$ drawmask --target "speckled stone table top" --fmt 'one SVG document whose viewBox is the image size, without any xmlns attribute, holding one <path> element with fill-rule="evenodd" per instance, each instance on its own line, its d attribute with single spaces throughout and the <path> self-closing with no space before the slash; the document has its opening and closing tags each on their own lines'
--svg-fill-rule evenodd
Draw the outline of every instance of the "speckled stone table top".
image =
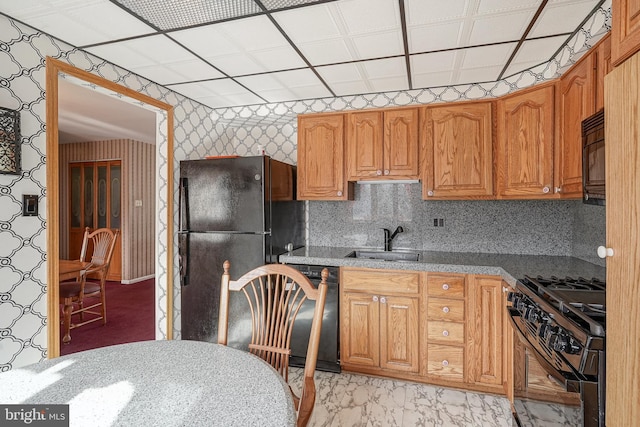
<svg viewBox="0 0 640 427">
<path fill-rule="evenodd" d="M 106 347 L 77 353 L 19 368 L 0 374 L 0 399 L 1 403 L 70 404 L 70 426 L 79 426 L 295 426 L 295 412 L 289 388 L 280 375 L 262 360 L 246 352 L 211 343 L 175 340 L 171 341 L 147 341 Z"/>
<path fill-rule="evenodd" d="M 420 256 L 418 262 L 396 261 L 386 261 L 345 257 L 356 248 L 322 247 L 312 246 L 298 249 L 280 256 L 279 262 L 289 264 L 305 264 L 309 265 L 361 267 L 440 272 L 495 275 L 500 276 L 512 286 L 525 275 L 535 276 L 580 277 L 606 279 L 606 268 L 573 257 L 476 253 L 439 252 L 433 251 L 418 252 Z"/>
</svg>

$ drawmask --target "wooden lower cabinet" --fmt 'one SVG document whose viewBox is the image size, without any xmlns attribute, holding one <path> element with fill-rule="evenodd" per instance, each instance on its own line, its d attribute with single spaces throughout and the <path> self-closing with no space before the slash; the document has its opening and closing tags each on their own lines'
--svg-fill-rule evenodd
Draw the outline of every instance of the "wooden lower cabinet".
<svg viewBox="0 0 640 427">
<path fill-rule="evenodd" d="M 511 395 L 513 381 L 512 376 L 511 350 L 510 327 L 507 323 L 502 278 L 495 276 L 421 272 L 345 267 L 341 269 L 340 323 L 341 363 L 344 370 L 466 389 Z"/>
</svg>

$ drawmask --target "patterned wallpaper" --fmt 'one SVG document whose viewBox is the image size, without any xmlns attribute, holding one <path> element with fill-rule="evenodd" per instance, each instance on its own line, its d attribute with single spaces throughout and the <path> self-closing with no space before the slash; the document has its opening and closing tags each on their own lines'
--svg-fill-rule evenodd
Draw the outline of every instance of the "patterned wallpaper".
<svg viewBox="0 0 640 427">
<path fill-rule="evenodd" d="M 161 145 L 157 159 L 157 194 L 159 212 L 167 206 L 166 193 L 168 161 L 175 165 L 173 196 L 176 201 L 179 160 L 199 158 L 212 154 L 229 154 L 252 155 L 262 148 L 275 159 L 296 163 L 296 115 L 306 113 L 456 101 L 497 97 L 559 76 L 610 29 L 612 3 L 608 0 L 552 61 L 497 82 L 271 104 L 213 110 L 121 68 L 102 60 L 0 14 L 0 106 L 20 111 L 22 124 L 22 173 L 18 175 L 0 175 L 0 372 L 42 360 L 47 355 L 46 304 L 46 158 L 45 57 L 50 56 L 165 102 L 174 106 L 174 151 L 169 158 L 163 155 Z M 177 248 L 175 236 L 166 236 L 167 225 L 159 214 L 157 243 L 159 271 L 155 272 L 159 285 L 156 304 L 157 320 L 157 337 L 166 336 L 165 324 L 166 291 L 161 285 L 167 283 L 167 275 L 171 273 L 177 285 L 177 251 L 174 251 L 174 271 L 161 270 L 168 248 L 164 242 L 170 241 Z M 39 217 L 21 217 L 22 194 L 39 194 Z M 179 286 L 174 286 L 174 336 L 179 338 L 180 312 Z M 164 117 L 158 116 L 159 142 L 166 141 Z M 174 204 L 174 218 L 177 218 L 177 205 Z"/>
</svg>

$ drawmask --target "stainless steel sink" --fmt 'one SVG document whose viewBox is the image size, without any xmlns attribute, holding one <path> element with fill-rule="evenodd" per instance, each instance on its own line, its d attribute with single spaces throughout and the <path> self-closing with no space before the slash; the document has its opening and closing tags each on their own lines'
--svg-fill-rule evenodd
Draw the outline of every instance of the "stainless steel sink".
<svg viewBox="0 0 640 427">
<path fill-rule="evenodd" d="M 345 256 L 345 257 L 361 259 L 369 259 L 389 261 L 396 261 L 415 262 L 419 260 L 419 253 L 403 251 L 389 251 L 367 250 L 354 250 Z"/>
</svg>

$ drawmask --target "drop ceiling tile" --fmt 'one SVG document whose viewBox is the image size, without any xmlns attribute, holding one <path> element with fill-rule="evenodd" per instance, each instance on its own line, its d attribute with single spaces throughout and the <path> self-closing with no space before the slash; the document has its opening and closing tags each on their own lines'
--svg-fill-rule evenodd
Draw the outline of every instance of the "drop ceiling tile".
<svg viewBox="0 0 640 427">
<path fill-rule="evenodd" d="M 504 76 L 509 76 L 545 62 L 549 61 L 554 53 L 562 46 L 567 39 L 567 36 L 558 36 L 543 39 L 527 40 L 522 44 L 509 67 L 507 69 Z"/>
<path fill-rule="evenodd" d="M 330 85 L 334 93 L 338 96 L 347 96 L 351 95 L 366 94 L 374 91 L 363 81 L 351 81 L 349 82 L 343 82 L 335 83 Z"/>
<path fill-rule="evenodd" d="M 390 58 L 378 60 L 365 61 L 360 63 L 369 78 L 373 78 L 406 77 L 406 66 L 404 57 L 400 58 Z"/>
<path fill-rule="evenodd" d="M 408 15 L 407 22 L 407 27 L 417 26 L 429 23 L 453 20 L 458 20 L 462 18 L 466 15 L 467 7 L 467 2 L 459 1 L 423 0 L 405 0 L 405 9 Z"/>
<path fill-rule="evenodd" d="M 460 51 L 462 57 L 461 68 L 476 68 L 488 66 L 498 66 L 503 67 L 511 55 L 517 43 L 508 43 L 504 44 L 485 46 L 465 49 Z"/>
<path fill-rule="evenodd" d="M 329 40 L 336 37 L 341 37 L 342 33 L 333 17 L 332 12 L 336 9 L 331 7 L 331 4 L 322 4 L 298 9 L 294 9 L 275 13 L 272 16 L 294 42 L 297 44 Z"/>
<path fill-rule="evenodd" d="M 428 74 L 445 71 L 449 72 L 453 71 L 456 57 L 456 51 L 446 51 L 444 52 L 440 52 L 424 54 L 412 55 L 410 57 L 410 63 L 412 72 L 414 75 L 419 74 Z"/>
<path fill-rule="evenodd" d="M 389 32 L 379 32 L 356 36 L 351 39 L 356 51 L 356 59 L 380 58 L 389 56 L 404 55 L 404 49 L 402 35 L 400 31 L 391 31 Z"/>
<path fill-rule="evenodd" d="M 441 24 L 421 25 L 412 26 L 408 28 L 409 54 L 456 48 L 461 46 L 460 40 L 462 35 L 462 30 L 463 20 Z"/>
<path fill-rule="evenodd" d="M 167 86 L 171 89 L 197 101 L 204 103 L 214 108 L 221 107 L 265 103 L 264 101 L 244 88 L 240 85 L 230 79 L 220 79 L 204 82 L 180 84 Z"/>
<path fill-rule="evenodd" d="M 162 85 L 198 80 L 213 79 L 225 76 L 216 70 L 205 62 L 197 59 L 179 62 L 166 63 L 161 66 L 156 65 L 137 67 L 132 67 L 130 70 Z"/>
<path fill-rule="evenodd" d="M 452 82 L 452 84 L 465 84 L 487 82 L 491 82 L 496 81 L 504 65 L 500 65 L 498 66 L 493 66 L 473 68 L 462 68 L 458 70 L 457 75 Z"/>
<path fill-rule="evenodd" d="M 478 7 L 478 13 L 482 14 L 497 13 L 512 10 L 532 9 L 536 11 L 541 2 L 537 0 L 480 0 Z"/>
<path fill-rule="evenodd" d="M 196 57 L 180 46 L 163 35 L 157 35 L 87 48 L 86 50 L 113 63 L 128 69 L 136 67 L 155 65 L 159 65 L 165 62 L 175 62 L 187 60 L 194 60 Z"/>
<path fill-rule="evenodd" d="M 303 70 L 295 70 L 252 76 L 238 77 L 238 81 L 270 102 L 277 102 L 288 101 L 296 99 L 302 99 L 319 98 L 331 96 L 331 94 L 311 70 L 305 69 Z"/>
<path fill-rule="evenodd" d="M 397 0 L 347 0 L 328 5 L 337 10 L 339 16 L 344 23 L 347 34 L 353 35 L 392 29 L 400 29 L 401 23 L 398 2 Z"/>
<path fill-rule="evenodd" d="M 336 39 L 298 44 L 298 47 L 306 59 L 315 66 L 335 63 L 346 62 L 354 60 L 355 55 L 352 54 L 353 48 L 349 48 L 348 41 L 341 38 Z"/>
<path fill-rule="evenodd" d="M 598 2 L 597 0 L 590 0 L 586 1 L 579 1 L 549 2 L 540 16 L 534 25 L 528 37 L 538 37 L 563 33 L 572 33 L 578 26 L 590 13 L 594 9 Z"/>
<path fill-rule="evenodd" d="M 105 0 L 78 0 L 72 1 L 54 0 L 36 2 L 16 1 L 2 1 L 2 12 L 42 31 L 76 46 L 80 46 L 140 35 L 154 33 L 153 29 L 109 1 Z"/>
<path fill-rule="evenodd" d="M 528 26 L 535 13 L 535 10 L 523 11 L 493 15 L 489 15 L 485 17 L 478 17 L 473 21 L 469 39 L 467 45 L 477 45 L 507 41 L 512 41 L 519 40 Z"/>
<path fill-rule="evenodd" d="M 338 96 L 394 90 L 404 90 L 408 89 L 408 82 L 406 74 L 406 67 L 403 58 L 386 58 L 388 59 L 366 61 L 355 63 L 332 65 L 315 68 L 321 76 Z"/>
<path fill-rule="evenodd" d="M 316 70 L 321 76 L 331 87 L 338 83 L 343 83 L 359 81 L 364 81 L 366 78 L 365 71 L 360 67 L 358 63 L 349 63 L 345 64 L 341 64 L 317 67 Z"/>
<path fill-rule="evenodd" d="M 412 76 L 413 89 L 420 89 L 433 88 L 443 86 L 447 86 L 450 84 L 452 77 L 452 72 L 448 71 L 429 73 L 416 73 L 412 71 L 413 77 Z"/>
</svg>

